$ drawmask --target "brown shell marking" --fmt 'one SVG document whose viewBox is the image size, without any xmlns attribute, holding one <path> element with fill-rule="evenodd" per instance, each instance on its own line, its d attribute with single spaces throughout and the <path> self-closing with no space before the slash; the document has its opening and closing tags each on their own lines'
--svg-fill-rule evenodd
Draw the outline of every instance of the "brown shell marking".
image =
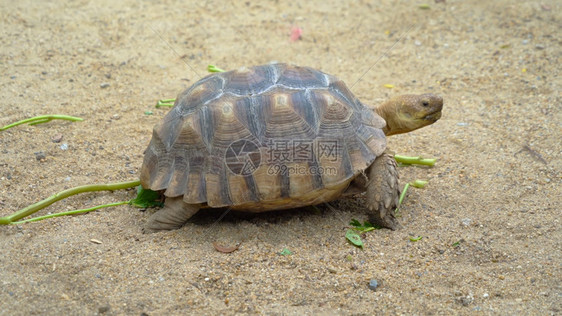
<svg viewBox="0 0 562 316">
<path fill-rule="evenodd" d="M 386 143 L 382 128 L 385 124 L 384 120 L 360 103 L 340 80 L 314 69 L 283 64 L 270 64 L 210 75 L 199 81 L 178 96 L 175 106 L 154 129 L 153 137 L 147 149 L 141 172 L 141 185 L 152 190 L 165 190 L 165 196 L 183 196 L 186 203 L 206 203 L 212 207 L 230 206 L 251 211 L 288 208 L 315 204 L 336 199 L 352 180 L 384 151 Z M 250 173 L 240 174 L 248 166 L 256 168 Z M 305 152 L 297 149 L 310 148 Z"/>
</svg>

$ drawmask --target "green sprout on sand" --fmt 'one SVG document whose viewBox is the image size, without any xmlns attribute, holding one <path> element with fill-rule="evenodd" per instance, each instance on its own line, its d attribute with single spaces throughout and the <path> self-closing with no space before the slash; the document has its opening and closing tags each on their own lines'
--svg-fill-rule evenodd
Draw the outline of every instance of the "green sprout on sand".
<svg viewBox="0 0 562 316">
<path fill-rule="evenodd" d="M 84 213 L 107 207 L 129 204 L 141 208 L 145 208 L 163 205 L 159 200 L 159 193 L 154 191 L 143 189 L 138 179 L 133 181 L 105 184 L 97 184 L 81 186 L 65 190 L 55 194 L 48 198 L 26 207 L 8 216 L 0 217 L 0 225 L 20 224 L 27 222 L 39 221 L 44 219 L 62 216 L 79 214 Z M 58 201 L 74 195 L 87 192 L 104 191 L 111 191 L 132 188 L 137 186 L 137 194 L 136 198 L 126 201 L 112 203 L 96 206 L 90 208 L 50 214 L 29 219 L 20 220 L 33 214 L 42 209 Z"/>
<path fill-rule="evenodd" d="M 413 164 L 417 165 L 434 166 L 436 162 L 436 159 L 431 159 L 423 158 L 419 156 L 412 157 L 399 155 L 394 155 L 395 160 L 401 165 L 413 165 Z"/>
<path fill-rule="evenodd" d="M 175 98 L 173 99 L 162 99 L 157 101 L 156 108 L 167 107 L 173 107 L 176 99 Z"/>
<path fill-rule="evenodd" d="M 210 71 L 211 73 L 220 72 L 224 72 L 226 71 L 222 69 L 217 67 L 218 66 L 212 65 L 208 65 L 207 69 L 209 73 Z"/>
<path fill-rule="evenodd" d="M 48 122 L 55 119 L 74 121 L 83 121 L 83 119 L 82 118 L 65 115 L 41 115 L 43 116 L 38 116 L 26 119 L 4 126 L 0 128 L 0 132 L 16 126 L 24 124 L 35 125 Z"/>
<path fill-rule="evenodd" d="M 347 240 L 357 247 L 362 248 L 363 246 L 363 242 L 361 238 L 361 234 L 377 229 L 380 229 L 381 227 L 372 224 L 365 220 L 362 225 L 357 219 L 353 219 L 349 224 L 353 227 L 347 230 L 345 236 Z"/>
</svg>

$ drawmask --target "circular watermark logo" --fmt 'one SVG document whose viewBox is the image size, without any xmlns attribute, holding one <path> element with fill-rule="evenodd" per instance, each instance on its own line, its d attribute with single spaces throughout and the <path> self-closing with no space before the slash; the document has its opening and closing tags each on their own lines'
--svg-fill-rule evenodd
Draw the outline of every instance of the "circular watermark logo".
<svg viewBox="0 0 562 316">
<path fill-rule="evenodd" d="M 259 146 L 250 140 L 243 139 L 232 142 L 228 147 L 225 153 L 225 161 L 228 168 L 235 174 L 244 176 L 251 175 L 260 166 L 261 160 L 261 155 Z"/>
</svg>

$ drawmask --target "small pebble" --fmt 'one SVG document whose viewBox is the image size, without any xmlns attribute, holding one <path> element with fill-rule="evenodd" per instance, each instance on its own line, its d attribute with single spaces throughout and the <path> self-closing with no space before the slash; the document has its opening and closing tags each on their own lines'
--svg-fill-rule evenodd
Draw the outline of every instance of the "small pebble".
<svg viewBox="0 0 562 316">
<path fill-rule="evenodd" d="M 100 88 L 103 88 L 101 89 L 109 87 L 111 85 L 108 83 L 102 83 L 101 85 L 100 83 Z"/>
<path fill-rule="evenodd" d="M 422 43 L 418 40 L 415 40 L 414 43 L 416 46 L 421 46 Z"/>
<path fill-rule="evenodd" d="M 523 46 L 524 45 L 528 44 L 529 41 L 526 39 L 522 41 Z"/>
<path fill-rule="evenodd" d="M 489 296 L 489 294 L 488 293 L 484 293 L 483 296 L 483 298 L 488 298 Z"/>
<path fill-rule="evenodd" d="M 62 140 L 63 136 L 62 134 L 59 134 L 55 135 L 51 138 L 54 143 L 58 143 Z"/>
<path fill-rule="evenodd" d="M 98 308 L 98 312 L 101 314 L 108 312 L 110 310 L 110 306 L 108 305 L 103 305 L 105 306 L 101 306 Z"/>
<path fill-rule="evenodd" d="M 60 145 L 60 149 L 63 150 L 67 150 L 68 148 L 68 144 L 66 143 L 62 143 L 64 144 Z"/>
<path fill-rule="evenodd" d="M 464 306 L 466 306 L 470 305 L 473 301 L 474 300 L 472 296 L 468 295 L 469 296 L 463 296 L 459 298 L 459 302 Z"/>
<path fill-rule="evenodd" d="M 34 153 L 36 157 L 36 160 L 40 161 L 46 158 L 46 156 L 44 152 L 40 151 L 41 152 L 36 152 Z"/>
<path fill-rule="evenodd" d="M 469 218 L 465 218 L 461 220 L 462 225 L 467 226 L 469 226 L 472 220 Z"/>
<path fill-rule="evenodd" d="M 535 44 L 535 48 L 539 50 L 543 50 L 545 47 L 545 46 L 541 44 L 537 44 L 536 46 Z"/>
<path fill-rule="evenodd" d="M 369 282 L 369 286 L 368 284 L 369 289 L 373 290 L 374 291 L 376 290 L 379 285 L 377 280 L 373 279 L 372 278 Z"/>
<path fill-rule="evenodd" d="M 90 239 L 90 242 L 97 244 L 102 244 L 102 242 L 96 239 Z"/>
<path fill-rule="evenodd" d="M 460 126 L 468 126 L 469 124 L 470 123 L 463 122 L 459 122 L 455 125 Z"/>
</svg>

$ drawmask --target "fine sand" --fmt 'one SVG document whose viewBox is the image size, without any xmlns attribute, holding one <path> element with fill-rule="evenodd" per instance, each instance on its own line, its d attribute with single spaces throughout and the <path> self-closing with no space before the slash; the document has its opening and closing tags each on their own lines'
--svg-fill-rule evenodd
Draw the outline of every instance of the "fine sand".
<svg viewBox="0 0 562 316">
<path fill-rule="evenodd" d="M 434 168 L 401 167 L 401 185 L 418 178 L 430 181 L 425 189 L 410 189 L 400 210 L 400 230 L 373 230 L 364 236 L 364 249 L 357 249 L 344 238 L 351 219 L 366 220 L 367 214 L 361 197 L 311 208 L 254 215 L 217 211 L 200 212 L 183 229 L 155 234 L 142 234 L 142 227 L 154 210 L 141 211 L 131 206 L 111 207 L 79 216 L 66 216 L 18 225 L 0 226 L 0 315 L 188 315 L 247 314 L 440 315 L 463 314 L 522 315 L 560 315 L 562 308 L 561 251 L 562 117 L 561 113 L 562 5 L 559 1 L 458 0 L 426 1 L 429 9 L 420 8 L 420 1 L 248 1 L 244 2 L 200 1 L 23 1 L 0 1 L 1 126 L 30 117 L 47 114 L 65 114 L 84 118 L 83 122 L 54 121 L 34 126 L 22 125 L 0 133 L 0 216 L 5 216 L 64 189 L 86 184 L 136 180 L 153 127 L 170 109 L 154 107 L 157 99 L 172 98 L 206 74 L 209 63 L 227 69 L 278 61 L 313 67 L 342 78 L 361 101 L 374 106 L 396 94 L 432 92 L 443 96 L 445 103 L 441 121 L 413 133 L 389 137 L 389 147 L 399 154 L 438 158 Z M 133 190 L 84 194 L 57 203 L 34 215 L 42 215 L 131 199 Z M 213 241 L 227 246 L 240 245 L 232 254 L 215 251 Z M 297 27 L 303 32 L 300 40 L 290 40 Z M 368 287 L 372 279 L 379 283 L 375 291 Z M 292 255 L 279 255 L 286 247 Z M 415 243 L 409 238 L 423 236 Z"/>
</svg>

